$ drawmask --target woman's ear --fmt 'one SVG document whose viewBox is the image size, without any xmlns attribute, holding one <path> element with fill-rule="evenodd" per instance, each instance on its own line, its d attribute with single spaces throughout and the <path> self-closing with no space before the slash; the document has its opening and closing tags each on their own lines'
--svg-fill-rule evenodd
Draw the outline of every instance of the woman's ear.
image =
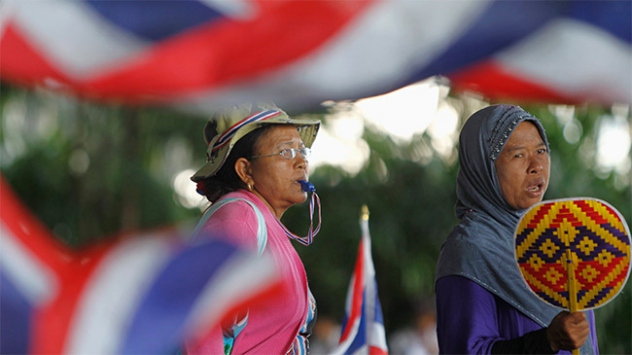
<svg viewBox="0 0 632 355">
<path fill-rule="evenodd" d="M 254 182 L 252 178 L 251 169 L 251 165 L 250 161 L 245 158 L 241 157 L 236 160 L 234 167 L 235 171 L 245 185 L 254 185 Z"/>
</svg>

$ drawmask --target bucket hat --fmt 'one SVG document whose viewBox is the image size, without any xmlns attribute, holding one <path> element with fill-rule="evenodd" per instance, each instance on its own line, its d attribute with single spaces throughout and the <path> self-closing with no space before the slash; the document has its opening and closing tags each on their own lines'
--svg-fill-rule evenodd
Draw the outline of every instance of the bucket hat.
<svg viewBox="0 0 632 355">
<path fill-rule="evenodd" d="M 205 140 L 207 144 L 207 163 L 203 166 L 191 177 L 192 181 L 197 182 L 216 174 L 223 165 L 235 144 L 244 136 L 258 128 L 271 124 L 294 125 L 300 127 L 299 135 L 306 147 L 311 147 L 315 139 L 320 126 L 320 121 L 316 119 L 302 119 L 292 118 L 272 102 L 255 102 L 221 107 L 212 114 L 203 131 L 208 132 L 210 127 L 215 126 L 216 133 L 210 138 L 205 132 Z"/>
</svg>

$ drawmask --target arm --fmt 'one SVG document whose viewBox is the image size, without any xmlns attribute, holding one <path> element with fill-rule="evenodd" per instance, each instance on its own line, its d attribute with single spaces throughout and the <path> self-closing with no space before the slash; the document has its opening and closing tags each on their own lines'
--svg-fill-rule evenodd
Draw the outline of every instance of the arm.
<svg viewBox="0 0 632 355">
<path fill-rule="evenodd" d="M 437 296 L 438 334 L 441 353 L 527 354 L 553 354 L 561 350 L 571 350 L 581 346 L 589 334 L 589 324 L 583 312 L 560 312 L 547 328 L 542 328 L 517 311 L 507 311 L 507 308 L 513 308 L 476 283 L 464 277 L 456 276 L 447 276 L 437 282 Z M 499 319 L 503 320 L 504 325 L 499 324 Z M 516 319 L 516 313 L 521 315 Z"/>
<path fill-rule="evenodd" d="M 464 277 L 456 276 L 448 276 L 437 281 L 437 294 L 438 336 L 441 353 L 512 354 L 554 354 L 549 345 L 547 328 L 542 328 L 535 323 L 523 316 L 516 310 L 476 283 Z"/>
<path fill-rule="evenodd" d="M 491 354 L 554 354 L 558 351 L 553 351 L 549 345 L 549 342 L 547 334 L 547 328 L 543 328 L 543 329 L 527 333 L 520 337 L 508 340 L 499 340 L 494 343 L 491 350 Z"/>
<path fill-rule="evenodd" d="M 570 350 L 577 349 L 583 345 L 589 334 L 589 325 L 584 313 L 580 312 L 571 313 L 564 311 L 555 316 L 548 327 L 540 330 L 527 333 L 523 336 L 509 340 L 500 340 L 494 343 L 492 349 L 492 353 L 497 354 L 533 354 L 537 353 L 544 354 L 552 354 L 556 353 L 560 350 Z"/>
</svg>

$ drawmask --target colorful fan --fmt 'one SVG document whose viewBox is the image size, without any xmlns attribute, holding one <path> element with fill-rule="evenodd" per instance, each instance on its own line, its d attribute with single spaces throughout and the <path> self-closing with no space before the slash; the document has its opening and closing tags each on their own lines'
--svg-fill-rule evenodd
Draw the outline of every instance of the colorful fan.
<svg viewBox="0 0 632 355">
<path fill-rule="evenodd" d="M 516 231 L 516 259 L 522 274 L 531 290 L 549 304 L 573 311 L 595 308 L 605 304 L 616 296 L 622 289 L 630 273 L 630 262 L 631 254 L 629 229 L 624 219 L 616 209 L 601 200 L 584 198 L 546 201 L 532 207 L 522 218 Z"/>
<path fill-rule="evenodd" d="M 543 300 L 551 305 L 567 309 L 571 312 L 599 307 L 613 299 L 623 288 L 630 273 L 630 262 L 631 254 L 629 229 L 624 219 L 617 210 L 605 202 L 595 199 L 568 199 L 562 200 L 545 201 L 530 208 L 522 218 L 517 228 L 515 244 L 516 257 L 521 273 L 531 290 Z M 579 354 L 579 350 L 575 349 L 572 354 Z"/>
</svg>

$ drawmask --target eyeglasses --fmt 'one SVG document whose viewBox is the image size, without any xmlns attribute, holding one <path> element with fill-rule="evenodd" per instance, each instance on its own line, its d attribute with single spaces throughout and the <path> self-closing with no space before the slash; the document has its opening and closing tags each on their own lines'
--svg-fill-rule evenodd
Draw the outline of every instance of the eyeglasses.
<svg viewBox="0 0 632 355">
<path fill-rule="evenodd" d="M 254 159 L 264 157 L 276 156 L 280 156 L 288 160 L 294 159 L 297 155 L 297 151 L 299 155 L 300 154 L 303 159 L 308 159 L 311 155 L 311 148 L 303 147 L 298 149 L 290 148 L 286 148 L 277 153 L 272 154 L 252 156 L 250 159 Z"/>
</svg>

